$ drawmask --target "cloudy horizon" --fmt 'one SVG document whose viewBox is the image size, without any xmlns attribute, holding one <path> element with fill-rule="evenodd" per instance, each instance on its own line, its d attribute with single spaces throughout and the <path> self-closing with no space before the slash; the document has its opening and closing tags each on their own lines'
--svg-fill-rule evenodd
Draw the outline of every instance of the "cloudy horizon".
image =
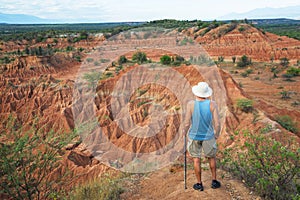
<svg viewBox="0 0 300 200">
<path fill-rule="evenodd" d="M 68 0 L 64 1 L 52 0 L 31 0 L 12 0 L 8 2 L 3 0 L 0 0 L 0 13 L 15 14 L 21 14 L 32 15 L 40 18 L 47 19 L 71 21 L 102 22 L 114 22 L 137 21 L 150 21 L 160 19 L 195 20 L 193 19 L 208 20 L 212 20 L 231 13 L 241 13 L 248 12 L 255 9 L 268 7 L 273 8 L 277 8 L 300 5 L 300 2 L 296 2 L 292 0 L 288 0 L 284 2 L 281 0 L 255 0 L 246 2 L 238 0 L 229 0 L 225 3 L 220 0 L 214 0 L 203 2 L 196 0 L 185 1 L 179 0 L 164 0 L 166 1 L 158 0 L 146 1 L 130 0 L 126 1 L 118 0 L 91 0 L 87 2 L 84 2 L 80 0 Z"/>
</svg>

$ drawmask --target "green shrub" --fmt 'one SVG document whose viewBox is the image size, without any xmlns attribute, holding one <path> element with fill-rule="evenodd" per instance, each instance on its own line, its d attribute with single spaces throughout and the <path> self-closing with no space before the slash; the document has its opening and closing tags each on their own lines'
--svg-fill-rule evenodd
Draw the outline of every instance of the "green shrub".
<svg viewBox="0 0 300 200">
<path fill-rule="evenodd" d="M 251 74 L 253 71 L 253 69 L 247 69 L 246 71 L 241 73 L 241 76 L 244 77 L 248 77 L 250 73 Z"/>
<path fill-rule="evenodd" d="M 300 164 L 300 149 L 298 145 L 291 145 L 292 141 L 288 145 L 284 145 L 279 142 L 261 135 L 257 136 L 245 134 L 245 142 L 242 147 L 237 147 L 229 149 L 225 149 L 223 153 L 222 165 L 224 169 L 229 171 L 242 180 L 250 187 L 255 189 L 253 190 L 262 197 L 266 199 L 286 200 L 287 199 L 299 199 L 300 186 L 299 182 Z"/>
<path fill-rule="evenodd" d="M 127 62 L 128 61 L 126 57 L 127 56 L 121 55 L 123 56 L 120 56 L 118 60 L 118 64 L 121 65 Z"/>
<path fill-rule="evenodd" d="M 243 55 L 239 60 L 237 64 L 237 65 L 239 68 L 243 68 L 251 64 L 252 64 L 251 59 L 249 58 L 245 55 Z"/>
<path fill-rule="evenodd" d="M 167 55 L 164 55 L 160 57 L 160 61 L 163 65 L 167 65 L 171 64 L 171 57 Z"/>
<path fill-rule="evenodd" d="M 106 63 L 111 61 L 108 59 L 101 58 L 100 61 L 102 63 Z"/>
<path fill-rule="evenodd" d="M 245 31 L 245 27 L 244 26 L 240 26 L 238 29 L 240 33 L 241 32 Z"/>
<path fill-rule="evenodd" d="M 289 99 L 290 97 L 290 92 L 284 90 L 280 92 L 282 100 L 283 99 Z"/>
<path fill-rule="evenodd" d="M 298 133 L 297 124 L 297 122 L 294 122 L 291 118 L 291 117 L 287 115 L 282 115 L 284 116 L 276 116 L 275 120 L 284 128 L 289 131 L 294 133 Z"/>
<path fill-rule="evenodd" d="M 60 154 L 64 151 L 61 149 L 68 144 L 75 135 L 73 134 L 59 133 L 52 131 L 46 131 L 36 128 L 36 121 L 34 121 L 32 126 L 27 130 L 23 130 L 22 124 L 12 117 L 11 116 L 6 125 L 5 129 L 0 131 L 0 174 L 0 194 L 15 199 L 47 199 L 51 196 L 57 194 L 57 189 L 67 182 L 68 178 L 67 173 L 54 179 L 48 176 L 59 167 L 61 158 Z"/>
<path fill-rule="evenodd" d="M 250 75 L 246 72 L 242 72 L 241 74 L 242 78 L 243 76 L 244 78 L 249 76 Z"/>
<path fill-rule="evenodd" d="M 81 185 L 77 187 L 69 193 L 69 198 L 67 199 L 74 200 L 81 200 L 85 199 L 92 200 L 113 200 L 120 199 L 120 193 L 121 195 L 124 191 L 124 190 L 121 186 L 121 182 L 120 184 L 121 179 L 117 178 L 114 178 L 108 175 L 104 175 L 106 176 L 103 176 L 98 179 L 91 181 L 88 183 Z"/>
<path fill-rule="evenodd" d="M 248 113 L 253 111 L 253 101 L 248 99 L 238 99 L 237 102 L 237 107 L 239 108 L 244 112 Z"/>
<path fill-rule="evenodd" d="M 67 46 L 66 49 L 67 52 L 75 50 L 74 49 L 74 47 L 72 46 Z"/>
<path fill-rule="evenodd" d="M 224 57 L 223 56 L 219 56 L 218 58 L 218 62 L 224 62 Z"/>
<path fill-rule="evenodd" d="M 145 53 L 143 52 L 139 52 L 141 51 L 138 52 L 134 54 L 133 55 L 132 60 L 140 64 L 145 63 L 147 61 L 147 57 Z"/>
<path fill-rule="evenodd" d="M 89 63 L 93 62 L 95 60 L 92 58 L 86 58 L 86 61 Z"/>
<path fill-rule="evenodd" d="M 287 72 L 288 75 L 297 76 L 299 76 L 300 74 L 300 68 L 298 68 L 292 67 L 288 69 Z"/>
<path fill-rule="evenodd" d="M 122 67 L 124 66 L 120 65 L 116 67 L 116 72 L 118 73 L 124 68 Z"/>
<path fill-rule="evenodd" d="M 79 56 L 75 56 L 75 58 L 77 62 L 81 62 L 81 57 Z"/>
<path fill-rule="evenodd" d="M 172 64 L 175 66 L 179 66 L 183 63 L 189 64 L 186 62 L 185 61 L 184 57 L 176 55 L 175 58 L 176 59 L 172 61 Z"/>
</svg>

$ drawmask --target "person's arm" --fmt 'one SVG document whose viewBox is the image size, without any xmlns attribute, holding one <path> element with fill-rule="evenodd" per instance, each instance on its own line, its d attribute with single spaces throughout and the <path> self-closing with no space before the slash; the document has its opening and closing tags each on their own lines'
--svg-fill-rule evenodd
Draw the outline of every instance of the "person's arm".
<svg viewBox="0 0 300 200">
<path fill-rule="evenodd" d="M 188 101 L 186 115 L 185 114 L 184 119 L 183 123 L 184 121 L 182 132 L 183 130 L 183 135 L 187 134 L 187 133 L 189 129 L 191 124 L 191 120 L 194 106 L 194 101 L 190 101 L 189 103 Z"/>
<path fill-rule="evenodd" d="M 213 124 L 215 132 L 215 138 L 217 139 L 219 137 L 220 133 L 220 118 L 218 110 L 218 107 L 216 103 L 217 102 L 211 101 L 211 109 L 213 117 Z"/>
</svg>

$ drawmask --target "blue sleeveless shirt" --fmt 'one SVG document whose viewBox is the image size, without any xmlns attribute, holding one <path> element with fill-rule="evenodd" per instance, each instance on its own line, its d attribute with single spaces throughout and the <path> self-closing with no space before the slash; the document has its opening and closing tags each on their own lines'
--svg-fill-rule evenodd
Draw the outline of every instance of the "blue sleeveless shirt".
<svg viewBox="0 0 300 200">
<path fill-rule="evenodd" d="M 198 141 L 208 140 L 212 139 L 214 136 L 214 132 L 213 123 L 212 118 L 213 120 L 212 114 L 210 108 L 210 100 L 199 101 L 195 100 L 194 103 L 194 110 L 192 116 L 192 123 L 191 127 L 189 131 L 189 138 L 193 140 L 200 140 Z"/>
</svg>

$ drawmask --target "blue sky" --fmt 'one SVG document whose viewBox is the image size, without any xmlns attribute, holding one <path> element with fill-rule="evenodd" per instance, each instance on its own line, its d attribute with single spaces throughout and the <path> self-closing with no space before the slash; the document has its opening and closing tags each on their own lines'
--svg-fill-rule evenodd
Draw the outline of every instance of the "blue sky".
<svg viewBox="0 0 300 200">
<path fill-rule="evenodd" d="M 246 12 L 258 8 L 271 7 L 275 8 L 300 5 L 300 0 L 250 0 L 246 1 L 238 0 L 156 0 L 145 1 L 141 0 L 89 0 L 85 2 L 81 0 L 0 0 L 0 13 L 21 14 L 28 14 L 43 18 L 54 19 L 63 19 L 68 21 L 77 20 L 96 22 L 139 21 L 148 21 L 158 19 L 168 19 L 191 20 L 195 19 L 208 20 L 216 19 L 221 16 L 234 12 L 239 13 Z"/>
</svg>

